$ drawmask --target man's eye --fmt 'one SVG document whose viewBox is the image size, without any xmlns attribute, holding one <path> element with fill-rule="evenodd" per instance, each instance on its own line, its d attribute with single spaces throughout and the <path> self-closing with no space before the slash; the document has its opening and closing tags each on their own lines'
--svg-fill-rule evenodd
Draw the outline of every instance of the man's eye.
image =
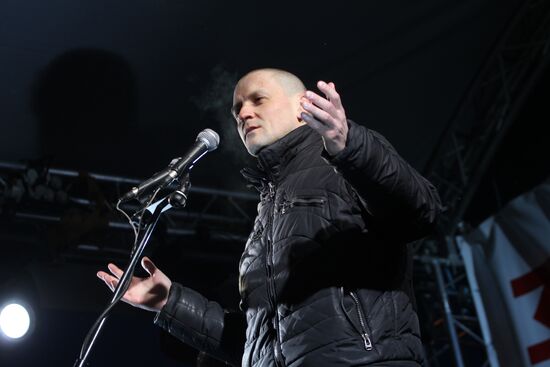
<svg viewBox="0 0 550 367">
<path fill-rule="evenodd" d="M 259 97 L 255 97 L 254 102 L 257 104 L 264 102 L 262 101 L 267 97 L 261 96 L 257 96 Z"/>
</svg>

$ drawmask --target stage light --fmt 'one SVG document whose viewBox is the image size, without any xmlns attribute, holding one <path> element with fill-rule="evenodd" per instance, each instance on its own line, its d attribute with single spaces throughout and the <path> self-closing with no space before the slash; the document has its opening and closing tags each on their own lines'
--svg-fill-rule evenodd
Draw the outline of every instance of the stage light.
<svg viewBox="0 0 550 367">
<path fill-rule="evenodd" d="M 5 306 L 0 312 L 0 329 L 7 338 L 14 339 L 18 339 L 24 336 L 28 332 L 31 325 L 31 319 L 29 311 L 23 306 L 16 303 L 12 303 Z"/>
</svg>

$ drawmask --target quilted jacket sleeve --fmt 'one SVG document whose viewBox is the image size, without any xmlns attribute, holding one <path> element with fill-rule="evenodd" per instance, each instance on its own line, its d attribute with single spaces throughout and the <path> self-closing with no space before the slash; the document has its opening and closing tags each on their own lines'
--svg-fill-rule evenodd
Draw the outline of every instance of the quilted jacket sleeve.
<svg viewBox="0 0 550 367">
<path fill-rule="evenodd" d="M 171 287 L 167 303 L 155 317 L 154 323 L 187 344 L 216 358 L 235 366 L 240 365 L 245 339 L 246 321 L 242 312 L 229 312 L 223 309 L 218 303 L 210 301 L 196 291 L 173 282 Z"/>
<path fill-rule="evenodd" d="M 426 235 L 432 228 L 438 214 L 441 210 L 441 203 L 436 188 L 413 168 L 398 154 L 394 148 L 381 134 L 348 120 L 349 128 L 345 149 L 334 156 L 330 156 L 325 150 L 322 156 L 336 168 L 351 185 L 355 192 L 359 194 L 359 198 L 371 219 L 378 228 L 382 228 L 387 235 L 398 236 L 401 241 L 411 241 Z"/>
</svg>

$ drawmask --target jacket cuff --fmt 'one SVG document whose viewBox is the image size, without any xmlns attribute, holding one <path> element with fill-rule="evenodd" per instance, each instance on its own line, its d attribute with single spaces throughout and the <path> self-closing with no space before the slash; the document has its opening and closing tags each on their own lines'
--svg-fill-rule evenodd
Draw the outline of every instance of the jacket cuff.
<svg viewBox="0 0 550 367">
<path fill-rule="evenodd" d="M 346 144 L 343 150 L 334 155 L 331 155 L 323 148 L 321 155 L 329 164 L 337 168 L 344 165 L 352 159 L 353 155 L 357 152 L 360 147 L 361 139 L 358 138 L 360 135 L 358 130 L 363 128 L 351 120 L 347 119 L 348 127 L 348 131 L 346 139 Z"/>
<path fill-rule="evenodd" d="M 173 318 L 175 314 L 178 301 L 182 298 L 183 287 L 177 283 L 173 283 L 169 291 L 168 298 L 166 304 L 162 308 L 156 315 L 154 319 L 154 324 L 168 331 L 168 327 L 172 318 Z"/>
</svg>

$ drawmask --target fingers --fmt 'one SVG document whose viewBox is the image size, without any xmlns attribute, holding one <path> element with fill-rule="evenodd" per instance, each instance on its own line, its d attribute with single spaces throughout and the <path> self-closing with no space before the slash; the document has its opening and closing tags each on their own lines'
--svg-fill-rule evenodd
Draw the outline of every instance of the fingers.
<svg viewBox="0 0 550 367">
<path fill-rule="evenodd" d="M 105 272 L 101 271 L 100 271 L 96 274 L 99 279 L 103 280 L 106 285 L 112 290 L 110 291 L 114 291 L 118 283 L 118 279 L 110 275 Z"/>
<path fill-rule="evenodd" d="M 302 112 L 301 115 L 302 120 L 304 120 L 309 126 L 315 130 L 319 131 L 320 133 L 325 131 L 329 128 L 310 114 L 306 112 Z"/>
<path fill-rule="evenodd" d="M 123 274 L 123 270 L 117 267 L 115 264 L 109 263 L 108 266 L 109 271 L 118 278 L 122 277 Z"/>
<path fill-rule="evenodd" d="M 319 81 L 317 84 L 321 92 L 325 93 L 325 98 L 311 91 L 306 91 L 301 101 L 302 108 L 321 123 L 330 126 L 334 126 L 345 120 L 345 112 L 343 108 L 339 94 L 336 92 L 334 82 L 327 83 L 323 81 Z"/>
<path fill-rule="evenodd" d="M 311 103 L 328 112 L 330 111 L 330 112 L 334 111 L 334 106 L 331 102 L 315 93 L 311 91 L 306 91 L 304 100 Z"/>
<path fill-rule="evenodd" d="M 157 270 L 157 268 L 151 260 L 151 259 L 146 256 L 142 258 L 141 263 L 142 266 L 145 271 L 147 271 L 148 274 L 152 276 Z"/>
<path fill-rule="evenodd" d="M 118 279 L 113 279 L 113 280 L 106 282 L 105 282 L 110 289 L 110 290 L 114 292 L 118 284 Z"/>
<path fill-rule="evenodd" d="M 100 271 L 96 274 L 99 279 L 103 280 L 105 284 L 109 287 L 111 291 L 114 291 L 117 285 L 119 280 L 122 276 L 124 272 L 118 267 L 115 264 L 109 263 L 108 266 L 109 271 L 114 275 L 111 275 L 103 271 Z"/>
<path fill-rule="evenodd" d="M 315 105 L 311 103 L 304 101 L 303 100 L 302 105 L 302 106 L 311 116 L 316 118 L 320 123 L 324 124 L 328 124 L 330 125 L 332 123 L 333 117 L 330 113 L 323 109 L 318 107 Z"/>
<path fill-rule="evenodd" d="M 336 91 L 334 83 L 331 82 L 327 84 L 327 83 L 323 81 L 318 81 L 317 86 L 321 92 L 323 92 L 328 100 L 337 108 L 342 108 L 342 106 L 340 96 Z"/>
</svg>

